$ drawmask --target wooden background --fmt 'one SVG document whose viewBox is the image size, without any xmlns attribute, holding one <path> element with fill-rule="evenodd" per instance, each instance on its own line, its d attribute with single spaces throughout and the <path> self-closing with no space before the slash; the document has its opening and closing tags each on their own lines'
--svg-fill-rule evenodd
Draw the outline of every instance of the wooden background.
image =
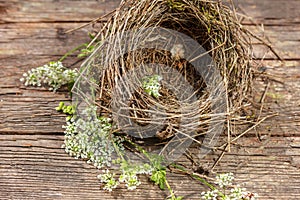
<svg viewBox="0 0 300 200">
<path fill-rule="evenodd" d="M 4 1 L 0 0 L 0 199 L 144 199 L 164 199 L 167 195 L 167 191 L 161 191 L 150 183 L 144 177 L 144 182 L 137 191 L 127 192 L 124 188 L 112 193 L 105 192 L 99 189 L 99 183 L 96 177 L 98 173 L 96 169 L 80 160 L 76 160 L 68 156 L 61 147 L 63 143 L 63 131 L 61 127 L 65 117 L 54 110 L 60 101 L 68 100 L 67 94 L 62 92 L 55 94 L 44 89 L 30 88 L 25 88 L 19 80 L 23 73 L 29 69 L 59 58 L 68 50 L 82 43 L 87 41 L 87 28 L 65 35 L 64 31 L 76 27 L 112 10 L 118 6 L 119 0 L 104 1 L 90 0 L 12 0 Z M 246 136 L 238 140 L 232 147 L 232 151 L 226 154 L 215 168 L 216 172 L 233 172 L 236 177 L 236 182 L 250 190 L 259 194 L 260 199 L 300 199 L 300 64 L 300 0 L 239 0 L 235 2 L 240 10 L 253 18 L 255 22 L 264 24 L 265 33 L 269 38 L 274 47 L 285 60 L 282 64 L 275 57 L 259 44 L 255 45 L 255 55 L 261 59 L 265 54 L 265 60 L 262 64 L 268 74 L 277 80 L 270 82 L 265 101 L 265 106 L 279 113 L 278 116 L 266 121 Z M 199 199 L 200 193 L 206 188 L 187 177 L 178 175 L 172 175 L 169 182 L 178 195 L 184 195 L 186 199 Z M 208 155 L 201 164 L 205 166 L 212 166 L 217 155 Z M 243 24 L 250 29 L 257 32 L 257 28 L 252 20 L 244 20 Z M 263 93 L 265 87 L 257 80 L 256 89 L 257 93 Z M 260 142 L 255 134 L 262 136 Z M 69 64 L 73 59 L 68 59 Z"/>
</svg>

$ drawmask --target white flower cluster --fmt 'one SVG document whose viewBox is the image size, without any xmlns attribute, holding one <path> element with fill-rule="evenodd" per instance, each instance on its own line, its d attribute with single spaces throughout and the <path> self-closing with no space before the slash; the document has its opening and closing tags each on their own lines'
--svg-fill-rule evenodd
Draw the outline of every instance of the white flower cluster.
<svg viewBox="0 0 300 200">
<path fill-rule="evenodd" d="M 23 82 L 24 82 L 25 86 L 31 85 L 33 86 L 37 86 L 39 87 L 43 85 L 47 85 L 51 88 L 48 89 L 51 90 L 55 91 L 61 87 L 61 86 L 73 83 L 78 76 L 78 74 L 76 70 L 68 69 L 63 66 L 62 62 L 58 61 L 56 62 L 50 62 L 40 67 L 34 68 L 23 74 L 24 77 L 19 80 Z"/>
<path fill-rule="evenodd" d="M 202 197 L 202 199 L 209 200 L 217 200 L 218 194 L 218 190 L 213 190 L 211 191 L 203 192 L 201 193 Z"/>
<path fill-rule="evenodd" d="M 214 182 L 218 185 L 219 185 L 220 188 L 223 188 L 227 186 L 231 186 L 232 184 L 232 182 L 234 179 L 233 173 L 229 172 L 231 173 L 218 174 L 216 177 L 216 182 Z"/>
<path fill-rule="evenodd" d="M 133 190 L 137 188 L 141 183 L 138 178 L 139 173 L 140 174 L 145 174 L 150 175 L 154 169 L 148 164 L 131 165 L 127 163 L 127 162 L 123 160 L 121 166 L 122 172 L 118 179 L 115 178 L 115 174 L 110 172 L 109 170 L 103 171 L 103 174 L 97 175 L 100 180 L 100 182 L 104 184 L 104 185 L 103 189 L 106 190 L 111 191 L 119 185 L 119 184 L 124 183 L 127 189 L 129 190 Z"/>
<path fill-rule="evenodd" d="M 122 158 L 112 158 L 113 153 L 121 153 L 125 151 L 125 150 L 122 144 L 123 140 L 122 138 L 115 136 L 111 134 L 112 126 L 110 118 L 101 117 L 95 118 L 97 108 L 94 106 L 90 106 L 82 112 L 82 116 L 86 116 L 85 119 L 73 117 L 69 120 L 66 121 L 67 125 L 62 127 L 65 129 L 65 136 L 64 147 L 66 152 L 72 157 L 86 159 L 88 163 L 93 163 L 96 168 L 110 167 L 112 163 L 120 165 L 121 174 L 117 180 L 115 177 L 116 175 L 108 170 L 97 176 L 104 185 L 103 189 L 111 191 L 119 185 L 119 184 L 124 183 L 128 190 L 133 190 L 142 183 L 138 179 L 138 174 L 151 174 L 154 168 L 148 164 L 131 164 Z M 58 108 L 66 108 L 62 102 Z"/>
<path fill-rule="evenodd" d="M 230 192 L 227 194 L 222 193 L 228 188 L 226 187 L 232 187 L 232 182 L 234 179 L 234 177 L 232 173 L 226 173 L 224 174 L 220 174 L 216 176 L 216 182 L 215 182 L 221 189 L 222 190 L 218 190 L 216 187 L 214 190 L 210 191 L 203 192 L 201 193 L 202 199 L 209 200 L 220 200 L 218 199 L 225 200 L 254 200 L 259 196 L 255 193 L 248 192 L 245 188 L 240 188 L 240 186 L 238 185 L 230 189 Z"/>
<path fill-rule="evenodd" d="M 141 184 L 142 183 L 138 180 L 138 176 L 137 175 L 141 174 L 145 174 L 150 175 L 154 169 L 153 168 L 153 167 L 148 164 L 129 165 L 128 163 L 125 163 L 125 165 L 123 161 L 123 165 L 121 165 L 122 173 L 119 178 L 119 181 L 124 183 L 128 190 L 132 190 L 136 189 L 137 186 Z"/>
<path fill-rule="evenodd" d="M 156 98 L 160 96 L 159 89 L 160 91 L 161 87 L 160 81 L 163 79 L 158 75 L 154 75 L 152 76 L 148 76 L 143 78 L 142 86 L 145 92 L 150 95 Z"/>
<path fill-rule="evenodd" d="M 121 139 L 110 134 L 112 126 L 109 119 L 104 117 L 93 119 L 93 115 L 96 111 L 96 107 L 90 107 L 83 112 L 83 116 L 88 116 L 84 120 L 80 118 L 78 120 L 72 119 L 68 121 L 66 126 L 62 126 L 65 128 L 65 139 L 64 143 L 65 151 L 72 156 L 76 158 L 80 158 L 87 159 L 87 163 L 93 163 L 95 167 L 100 168 L 107 166 L 111 166 L 112 159 L 112 155 L 115 151 L 115 147 L 118 146 L 120 150 L 124 150 L 121 144 Z"/>
<path fill-rule="evenodd" d="M 107 170 L 102 174 L 98 175 L 98 177 L 100 180 L 100 182 L 105 184 L 105 187 L 104 185 L 103 189 L 111 192 L 114 189 L 119 185 L 119 182 L 114 178 L 115 174 L 110 172 L 111 171 Z"/>
<path fill-rule="evenodd" d="M 121 182 L 125 183 L 125 187 L 126 186 L 128 190 L 132 190 L 137 189 L 135 188 L 141 184 L 141 183 L 138 179 L 137 174 L 133 172 L 129 173 L 131 172 L 123 172 L 120 176 L 119 178 L 119 182 Z"/>
<path fill-rule="evenodd" d="M 238 186 L 235 187 L 230 190 L 230 194 L 228 196 L 229 198 L 227 199 L 234 200 L 254 200 L 256 199 L 258 195 L 256 193 L 252 193 L 247 191 L 246 190 L 245 188 L 241 188 Z"/>
</svg>

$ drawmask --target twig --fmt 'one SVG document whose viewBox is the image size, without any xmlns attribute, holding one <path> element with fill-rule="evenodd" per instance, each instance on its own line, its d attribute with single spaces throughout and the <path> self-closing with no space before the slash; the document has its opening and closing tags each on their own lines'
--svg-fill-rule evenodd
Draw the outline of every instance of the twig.
<svg viewBox="0 0 300 200">
<path fill-rule="evenodd" d="M 251 36 L 259 41 L 270 49 L 270 50 L 277 58 L 278 59 L 281 61 L 284 61 L 284 59 L 282 59 L 280 55 L 275 51 L 271 44 L 270 44 L 266 42 L 261 38 L 251 32 L 252 31 L 246 30 Z M 253 20 L 254 19 L 248 16 L 244 15 L 242 16 L 246 18 L 247 18 L 254 24 L 258 27 L 260 26 Z M 240 7 L 238 8 L 245 14 L 246 12 Z M 264 37 L 269 40 L 266 36 Z"/>
<path fill-rule="evenodd" d="M 276 113 L 268 116 L 266 116 L 264 117 L 255 124 L 245 131 L 233 139 L 232 138 L 231 143 L 237 140 L 253 129 L 259 125 L 260 124 L 267 119 L 271 118 L 272 117 L 277 116 L 280 114 Z M 225 144 L 221 146 L 221 148 L 226 146 L 228 144 Z"/>
<path fill-rule="evenodd" d="M 260 104 L 261 102 L 260 112 L 258 116 L 258 120 L 260 117 L 263 109 L 264 103 L 265 98 L 270 85 L 270 84 L 269 80 L 266 86 L 263 94 L 259 102 Z"/>
<path fill-rule="evenodd" d="M 211 171 L 213 171 L 215 167 L 223 157 L 226 151 L 226 150 L 228 147 L 230 143 L 227 143 L 224 149 L 220 155 L 211 168 L 210 172 Z"/>
<path fill-rule="evenodd" d="M 87 26 L 97 22 L 108 16 L 112 14 L 116 11 L 116 9 L 104 15 L 94 19 L 89 22 L 82 25 L 78 27 L 65 31 L 64 33 L 67 34 L 80 29 Z"/>
</svg>

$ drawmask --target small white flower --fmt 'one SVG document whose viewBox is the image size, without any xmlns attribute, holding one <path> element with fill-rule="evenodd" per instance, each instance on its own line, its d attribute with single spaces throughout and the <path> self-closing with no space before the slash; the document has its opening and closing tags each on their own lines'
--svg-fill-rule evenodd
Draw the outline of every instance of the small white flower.
<svg viewBox="0 0 300 200">
<path fill-rule="evenodd" d="M 216 181 L 215 183 L 219 185 L 221 188 L 225 188 L 224 187 L 232 185 L 232 182 L 234 179 L 233 173 L 229 172 L 231 173 L 219 174 L 216 176 Z"/>
<path fill-rule="evenodd" d="M 218 194 L 218 190 L 215 190 L 211 191 L 203 192 L 201 193 L 202 199 L 209 200 L 217 200 Z"/>
<path fill-rule="evenodd" d="M 239 200 L 242 199 L 243 195 L 243 193 L 245 190 L 245 188 L 236 187 L 230 190 L 230 195 L 231 199 L 235 200 Z"/>
<path fill-rule="evenodd" d="M 159 92 L 160 88 L 161 88 L 161 86 L 159 82 L 161 79 L 162 81 L 162 77 L 161 77 L 157 75 L 153 75 L 153 76 L 144 77 L 143 80 L 142 86 L 146 93 L 155 97 L 157 97 L 161 96 Z"/>
<path fill-rule="evenodd" d="M 26 81 L 25 84 L 26 86 L 30 85 L 34 86 L 37 85 L 38 87 L 42 86 L 42 83 L 47 85 L 50 86 L 50 90 L 56 91 L 58 89 L 63 85 L 67 84 L 74 81 L 78 76 L 78 74 L 76 70 L 64 69 L 64 67 L 60 61 L 56 62 L 51 62 L 40 67 L 29 70 L 28 72 L 23 74 L 24 78 L 22 80 Z"/>
</svg>

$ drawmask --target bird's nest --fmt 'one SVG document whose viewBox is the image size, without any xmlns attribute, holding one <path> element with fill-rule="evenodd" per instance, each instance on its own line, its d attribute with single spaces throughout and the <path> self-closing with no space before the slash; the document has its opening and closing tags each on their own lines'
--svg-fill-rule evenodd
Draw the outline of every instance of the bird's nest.
<svg viewBox="0 0 300 200">
<path fill-rule="evenodd" d="M 101 114 L 112 115 L 117 129 L 139 139 L 153 137 L 165 142 L 164 155 L 171 155 L 175 145 L 177 149 L 186 147 L 193 141 L 201 143 L 200 135 L 208 135 L 205 146 L 211 147 L 218 134 L 223 131 L 223 126 L 232 113 L 237 113 L 245 102 L 245 98 L 251 90 L 252 73 L 251 66 L 252 52 L 249 33 L 241 25 L 234 11 L 220 2 L 205 0 L 125 0 L 109 17 L 107 21 L 101 24 L 101 29 L 94 40 L 97 44 L 97 48 L 84 64 L 85 68 L 77 84 L 82 96 L 90 103 L 95 101 Z M 158 87 L 158 96 L 146 91 L 144 85 L 152 79 Z M 185 39 L 190 39 L 203 47 L 199 53 L 194 43 L 187 43 Z M 195 64 L 196 59 L 201 60 L 200 65 L 208 68 L 199 70 Z M 95 95 L 87 95 L 91 90 L 96 91 Z M 83 86 L 90 88 L 83 93 Z"/>
</svg>

